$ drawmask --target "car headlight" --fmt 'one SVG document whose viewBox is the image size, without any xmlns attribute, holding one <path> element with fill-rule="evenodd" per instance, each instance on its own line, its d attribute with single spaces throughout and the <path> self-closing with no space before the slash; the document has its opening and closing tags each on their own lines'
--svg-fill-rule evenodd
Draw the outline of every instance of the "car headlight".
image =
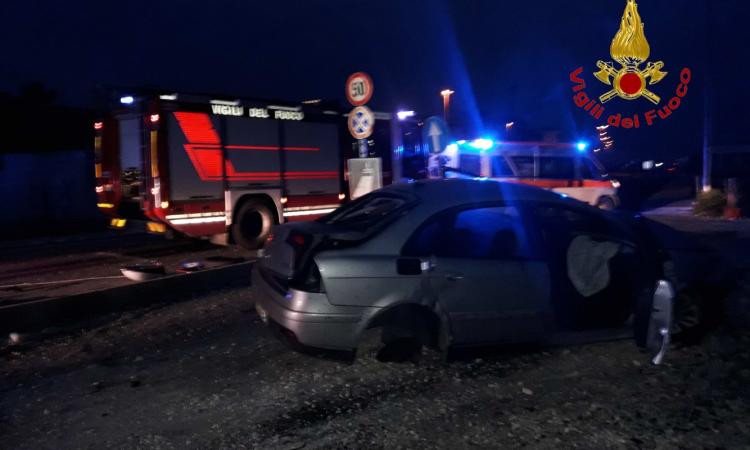
<svg viewBox="0 0 750 450">
<path fill-rule="evenodd" d="M 613 188 L 618 189 L 621 187 L 621 183 L 617 180 L 611 180 L 611 184 Z"/>
</svg>

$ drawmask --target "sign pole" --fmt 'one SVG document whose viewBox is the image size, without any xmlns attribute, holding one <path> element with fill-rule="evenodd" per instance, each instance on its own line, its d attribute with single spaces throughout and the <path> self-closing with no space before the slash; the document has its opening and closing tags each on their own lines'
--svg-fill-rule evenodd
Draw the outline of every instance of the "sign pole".
<svg viewBox="0 0 750 450">
<path fill-rule="evenodd" d="M 368 143 L 367 139 L 359 139 L 358 141 L 359 157 L 362 158 L 367 158 L 369 155 L 369 150 Z"/>
<path fill-rule="evenodd" d="M 370 158 L 368 138 L 374 133 L 375 116 L 373 112 L 364 105 L 372 98 L 373 84 L 370 76 L 362 72 L 358 72 L 351 75 L 347 80 L 345 88 L 347 99 L 354 107 L 349 114 L 347 122 L 349 130 L 356 143 L 358 157 L 348 159 L 347 164 L 349 175 L 349 189 L 350 199 L 355 199 L 382 187 L 382 166 L 380 158 Z"/>
</svg>

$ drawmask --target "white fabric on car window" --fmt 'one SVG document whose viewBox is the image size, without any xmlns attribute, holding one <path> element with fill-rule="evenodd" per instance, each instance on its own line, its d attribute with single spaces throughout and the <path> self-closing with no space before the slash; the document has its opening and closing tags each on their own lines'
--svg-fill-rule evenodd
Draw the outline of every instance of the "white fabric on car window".
<svg viewBox="0 0 750 450">
<path fill-rule="evenodd" d="M 589 297 L 601 291 L 607 287 L 611 278 L 610 273 L 609 262 L 618 252 L 621 244 L 610 241 L 597 242 L 588 235 L 579 235 L 572 240 L 567 250 L 567 270 L 568 276 L 576 290 L 585 297 Z"/>
</svg>

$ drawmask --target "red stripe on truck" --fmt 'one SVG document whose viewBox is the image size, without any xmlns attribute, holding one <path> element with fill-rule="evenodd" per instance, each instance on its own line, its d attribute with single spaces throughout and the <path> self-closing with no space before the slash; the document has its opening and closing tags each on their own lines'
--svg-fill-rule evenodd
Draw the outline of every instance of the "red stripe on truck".
<svg viewBox="0 0 750 450">
<path fill-rule="evenodd" d="M 175 117 L 187 139 L 190 143 L 211 144 L 221 144 L 218 134 L 214 128 L 209 116 L 204 113 L 182 112 L 174 112 Z"/>
<path fill-rule="evenodd" d="M 252 146 L 232 145 L 228 145 L 224 148 L 235 150 L 256 150 L 275 151 L 279 151 L 281 148 L 277 146 Z M 286 151 L 318 151 L 321 149 L 318 147 L 282 147 Z"/>
<path fill-rule="evenodd" d="M 184 148 L 199 177 L 203 181 L 220 181 L 222 177 L 222 160 L 221 141 L 208 114 L 189 112 L 173 112 L 188 142 Z M 245 172 L 237 171 L 230 160 L 226 160 L 226 178 L 231 181 L 273 181 L 281 179 L 281 172 Z M 296 180 L 338 179 L 339 173 L 335 171 L 297 171 L 295 172 L 285 172 L 284 179 Z M 239 150 L 279 151 L 282 147 L 275 146 L 261 146 L 229 145 L 225 149 Z M 284 151 L 319 151 L 320 147 L 283 147 Z"/>
</svg>

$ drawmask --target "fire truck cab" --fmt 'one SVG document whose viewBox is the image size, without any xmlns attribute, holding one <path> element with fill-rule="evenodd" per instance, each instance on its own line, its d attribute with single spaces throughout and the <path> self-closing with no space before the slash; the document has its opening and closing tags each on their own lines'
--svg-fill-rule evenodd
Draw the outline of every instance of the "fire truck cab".
<svg viewBox="0 0 750 450">
<path fill-rule="evenodd" d="M 613 209 L 619 205 L 618 190 L 620 182 L 608 179 L 603 165 L 586 148 L 584 144 L 549 143 L 543 142 L 497 142 L 487 139 L 479 139 L 472 141 L 459 141 L 448 146 L 443 155 L 446 176 L 473 176 L 503 181 L 527 184 L 552 190 L 603 209 Z"/>
</svg>

